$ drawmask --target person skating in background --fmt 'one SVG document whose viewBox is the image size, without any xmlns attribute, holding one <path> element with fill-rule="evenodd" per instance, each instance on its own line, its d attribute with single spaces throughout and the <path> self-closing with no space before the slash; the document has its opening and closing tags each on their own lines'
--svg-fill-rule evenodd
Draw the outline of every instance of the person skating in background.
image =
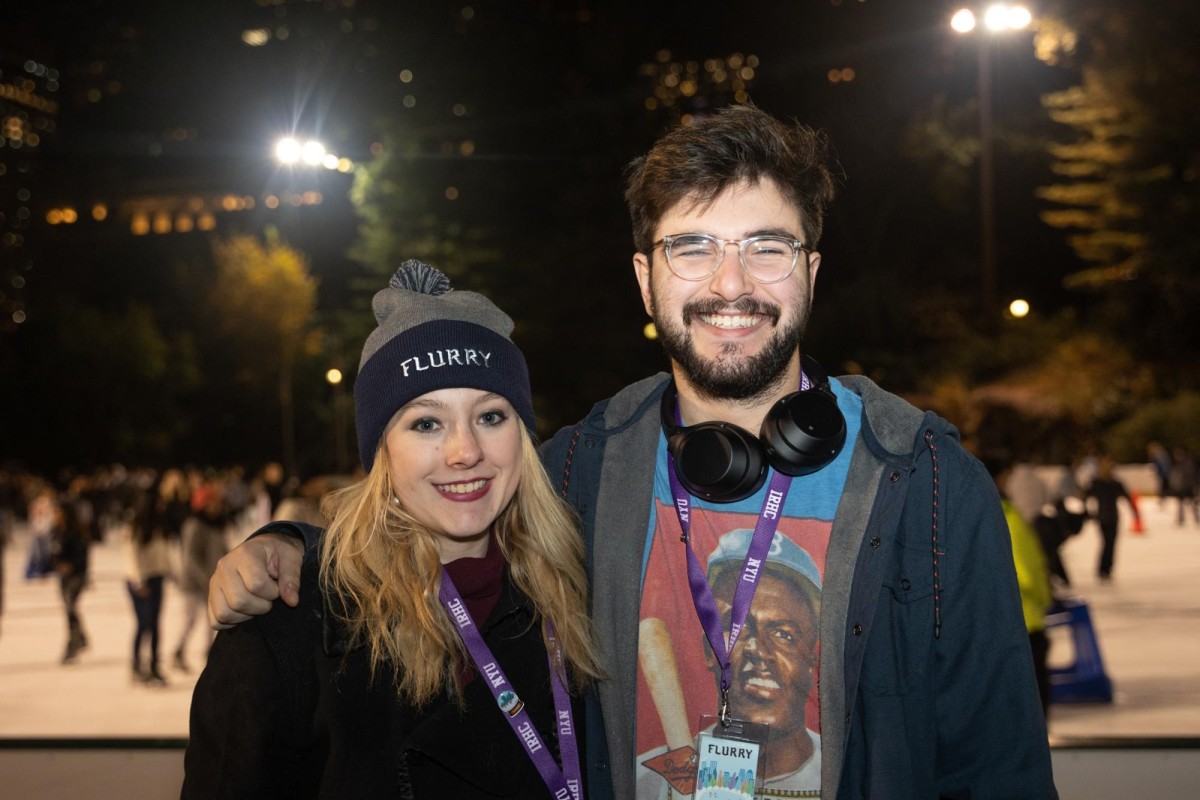
<svg viewBox="0 0 1200 800">
<path fill-rule="evenodd" d="M 183 524 L 191 510 L 192 487 L 184 471 L 177 468 L 171 468 L 163 471 L 156 488 L 155 524 L 162 528 L 164 534 L 169 541 L 179 541 Z"/>
<path fill-rule="evenodd" d="M 166 686 L 166 681 L 161 671 L 159 655 L 161 614 L 164 596 L 164 581 L 173 573 L 168 541 L 163 528 L 158 522 L 157 505 L 158 492 L 156 487 L 143 495 L 135 506 L 129 531 L 127 573 L 126 584 L 136 623 L 132 646 L 132 677 L 135 682 L 151 686 Z M 144 648 L 148 658 L 142 659 Z"/>
<path fill-rule="evenodd" d="M 1050 698 L 1049 669 L 1048 664 L 1049 642 L 1046 632 L 1046 614 L 1053 601 L 1053 597 L 1045 552 L 1036 532 L 1009 498 L 1006 488 L 1012 473 L 1011 467 L 1000 460 L 992 460 L 987 464 L 1001 493 L 1001 501 L 1012 542 L 1013 554 L 1026 629 L 1028 634 L 1043 714 L 1048 717 Z M 1056 518 L 1046 516 L 1051 520 L 1057 522 Z"/>
<path fill-rule="evenodd" d="M 46 487 L 38 493 L 30 504 L 29 516 L 30 524 L 49 531 L 50 561 L 60 580 L 60 592 L 67 621 L 67 640 L 62 661 L 64 665 L 74 663 L 80 651 L 89 645 L 78 609 L 79 598 L 88 580 L 89 545 L 86 530 L 79 520 L 69 519 L 53 490 Z"/>
<path fill-rule="evenodd" d="M 28 581 L 47 577 L 54 573 L 52 555 L 53 539 L 56 526 L 61 525 L 61 512 L 56 502 L 52 503 L 45 502 L 40 489 L 29 500 L 26 511 L 29 534 L 29 542 L 25 576 Z"/>
<path fill-rule="evenodd" d="M 1197 493 L 1198 473 L 1196 460 L 1190 451 L 1183 447 L 1176 447 L 1173 452 L 1172 463 L 1169 476 L 1169 492 L 1178 501 L 1176 522 L 1178 526 L 1184 526 L 1187 508 L 1191 508 L 1192 522 L 1200 525 L 1200 506 L 1197 502 Z"/>
<path fill-rule="evenodd" d="M 1086 519 L 1086 507 L 1084 501 L 1084 491 L 1080 486 L 1076 476 L 1082 460 L 1077 458 L 1064 467 L 1051 489 L 1047 503 L 1032 521 L 1032 526 L 1038 537 L 1053 586 L 1067 590 L 1072 584 L 1061 557 L 1061 548 L 1067 539 L 1079 533 Z"/>
<path fill-rule="evenodd" d="M 1097 576 L 1103 582 L 1109 581 L 1113 570 L 1119 522 L 1118 500 L 1123 498 L 1129 506 L 1134 518 L 1140 522 L 1139 511 L 1122 482 L 1114 476 L 1114 460 L 1106 454 L 1098 458 L 1096 474 L 1087 490 L 1087 497 L 1095 500 L 1095 518 L 1102 536 L 1103 544 L 1097 569 Z"/>
<path fill-rule="evenodd" d="M 184 606 L 183 613 L 183 625 L 177 645 L 173 653 L 173 666 L 184 673 L 189 671 L 187 660 L 187 645 L 197 621 L 203 619 L 209 580 L 219 560 L 226 552 L 226 527 L 230 520 L 230 510 L 226 504 L 224 487 L 220 481 L 208 480 L 196 489 L 191 498 L 191 510 L 183 521 L 180 539 L 181 558 L 179 584 Z M 211 644 L 213 633 L 202 623 L 206 644 Z"/>
<path fill-rule="evenodd" d="M 1147 456 L 1154 470 L 1158 488 L 1158 498 L 1159 508 L 1163 507 L 1168 497 L 1171 496 L 1170 479 L 1172 460 L 1169 450 L 1161 443 L 1157 441 L 1150 441 L 1147 445 Z"/>
</svg>

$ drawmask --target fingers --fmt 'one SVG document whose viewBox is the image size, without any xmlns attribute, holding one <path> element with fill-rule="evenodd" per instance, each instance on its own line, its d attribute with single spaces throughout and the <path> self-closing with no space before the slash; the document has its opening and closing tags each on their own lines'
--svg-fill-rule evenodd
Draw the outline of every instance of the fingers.
<svg viewBox="0 0 1200 800">
<path fill-rule="evenodd" d="M 298 586 L 300 557 L 297 545 L 285 546 L 287 538 L 268 534 L 248 540 L 221 558 L 210 580 L 208 606 L 210 624 L 217 630 L 222 630 L 269 611 L 274 600 L 280 596 L 280 587 L 271 567 L 273 561 L 277 564 L 274 573 L 291 570 L 290 580 Z M 294 597 L 298 600 L 298 592 L 293 590 Z M 286 552 L 290 558 L 281 557 Z"/>
<path fill-rule="evenodd" d="M 217 631 L 227 631 L 234 626 L 251 619 L 260 614 L 264 614 L 271 609 L 270 601 L 262 600 L 255 602 L 246 600 L 244 596 L 232 602 L 222 589 L 210 581 L 209 586 L 209 624 Z M 250 613 L 242 613 L 233 609 L 233 602 L 238 603 L 240 607 L 250 609 Z"/>
<path fill-rule="evenodd" d="M 284 603 L 292 607 L 298 606 L 299 600 L 300 574 L 304 551 L 302 545 L 294 539 L 289 537 L 285 541 L 289 546 L 281 546 L 277 549 L 276 570 L 280 596 Z"/>
</svg>

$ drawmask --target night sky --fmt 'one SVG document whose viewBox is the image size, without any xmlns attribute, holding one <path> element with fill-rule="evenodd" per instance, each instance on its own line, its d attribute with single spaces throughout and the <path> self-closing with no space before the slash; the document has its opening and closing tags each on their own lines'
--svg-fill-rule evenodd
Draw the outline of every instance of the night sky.
<svg viewBox="0 0 1200 800">
<path fill-rule="evenodd" d="M 349 306 L 361 293 L 362 268 L 347 256 L 356 232 L 348 174 L 280 168 L 271 154 L 282 134 L 319 137 L 331 151 L 363 164 L 389 133 L 413 147 L 414 187 L 427 210 L 454 225 L 485 231 L 486 244 L 507 266 L 500 281 L 479 280 L 518 320 L 517 336 L 530 356 L 535 387 L 568 383 L 543 416 L 560 425 L 581 415 L 591 401 L 665 364 L 657 345 L 642 338 L 644 318 L 630 267 L 632 246 L 621 196 L 622 167 L 683 116 L 741 100 L 829 131 L 844 178 L 826 226 L 810 349 L 836 373 L 848 367 L 872 373 L 875 353 L 907 348 L 911 332 L 873 330 L 872 313 L 898 293 L 926 283 L 969 307 L 979 294 L 979 189 L 976 163 L 913 159 L 915 120 L 943 111 L 967 138 L 977 133 L 977 41 L 949 30 L 950 3 L 937 0 L 799 0 L 743 3 L 599 2 L 569 0 L 451 3 L 368 0 L 216 0 L 172 3 L 44 0 L 9 4 L 0 36 L 1 67 L 9 78 L 29 58 L 57 70 L 55 126 L 35 148 L 3 157 L 28 159 L 34 223 L 24 232 L 22 301 L 30 321 L 64 284 L 113 309 L 128 295 L 156 299 L 165 264 L 202 259 L 207 233 L 130 236 L 130 219 L 117 212 L 101 224 L 85 219 L 68 231 L 40 223 L 48 208 L 133 208 L 140 199 L 202 193 L 260 198 L 293 190 L 321 192 L 319 205 L 217 214 L 215 234 L 259 233 L 269 224 L 310 257 L 321 286 L 322 313 Z M 1000 300 L 1024 297 L 1043 315 L 1086 300 L 1062 288 L 1062 277 L 1080 266 L 1060 234 L 1041 223 L 1033 190 L 1049 180 L 1046 159 L 1030 157 L 1031 142 L 1056 133 L 1038 103 L 1041 94 L 1070 85 L 1078 75 L 1037 61 L 1027 31 L 995 44 L 992 55 L 997 146 L 997 242 Z M 673 64 L 698 79 L 695 93 L 651 98 Z M 16 186 L 12 168 L 0 178 L 0 205 Z M 893 389 L 912 388 L 918 377 L 892 371 Z M 185 313 L 177 297 L 161 299 L 163 314 Z M 709 62 L 720 63 L 723 80 L 715 80 Z"/>
<path fill-rule="evenodd" d="M 292 131 L 320 138 L 341 155 L 368 159 L 380 115 L 389 114 L 422 142 L 428 159 L 456 160 L 439 173 L 459 185 L 460 201 L 478 214 L 489 205 L 506 226 L 534 225 L 553 195 L 580 183 L 613 189 L 591 200 L 605 221 L 622 216 L 619 169 L 678 118 L 673 109 L 643 107 L 654 83 L 640 73 L 666 50 L 672 63 L 754 55 L 759 65 L 745 87 L 750 99 L 778 116 L 791 117 L 830 131 L 846 178 L 824 249 L 845 278 L 853 275 L 876 216 L 898 206 L 913 212 L 911 242 L 886 247 L 889 259 L 906 262 L 919 243 L 923 258 L 970 258 L 971 234 L 956 230 L 976 224 L 972 185 L 949 217 L 935 198 L 906 196 L 904 166 L 899 163 L 904 129 L 915 112 L 936 102 L 967 104 L 974 97 L 976 68 L 972 42 L 951 32 L 946 21 L 953 4 L 927 0 L 811 0 L 749 4 L 529 2 L 467 4 L 237 0 L 169 4 L 95 1 L 26 3 L 16 8 L 51 63 L 62 71 L 58 128 L 37 155 L 49 191 L 66 201 L 104 192 L 183 189 L 197 185 L 262 193 L 280 179 L 269 149 L 279 135 Z M 1046 176 L 1001 166 L 1000 244 L 1017 236 L 1023 243 L 1021 258 L 1006 258 L 1007 292 L 1044 292 L 1059 301 L 1039 262 L 1060 257 L 1051 236 L 1039 235 L 1030 188 Z M 998 125 L 1028 131 L 1041 93 L 1065 84 L 1070 76 L 1036 61 L 1028 33 L 996 49 L 995 102 Z M 734 101 L 732 92 L 701 93 L 679 103 L 692 113 Z M 627 232 L 593 228 L 619 256 L 629 254 Z M 324 176 L 330 217 L 340 185 Z M 247 30 L 269 36 L 261 47 L 243 43 Z M 830 81 L 830 72 L 853 70 L 853 80 Z M 322 248 L 322 260 L 340 249 L 341 237 Z M 466 139 L 476 148 L 469 158 L 457 154 Z M 479 195 L 464 196 L 474 180 Z M 98 87 L 100 100 L 85 96 Z"/>
</svg>

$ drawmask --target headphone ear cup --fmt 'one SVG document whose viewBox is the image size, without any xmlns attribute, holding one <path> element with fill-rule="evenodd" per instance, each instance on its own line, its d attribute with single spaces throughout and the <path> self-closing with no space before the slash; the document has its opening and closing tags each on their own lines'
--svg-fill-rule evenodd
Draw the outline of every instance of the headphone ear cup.
<svg viewBox="0 0 1200 800">
<path fill-rule="evenodd" d="M 681 484 L 689 493 L 713 502 L 735 502 L 750 496 L 761 488 L 767 476 L 767 462 L 759 439 L 736 425 L 709 422 L 679 430 L 668 438 L 668 447 L 674 459 L 677 476 Z"/>
<path fill-rule="evenodd" d="M 815 472 L 834 460 L 844 445 L 846 436 L 845 420 L 834 397 L 821 389 L 811 389 L 789 395 L 776 403 L 767 414 L 762 424 L 761 440 L 768 461 L 777 471 L 792 476 L 801 476 Z"/>
</svg>

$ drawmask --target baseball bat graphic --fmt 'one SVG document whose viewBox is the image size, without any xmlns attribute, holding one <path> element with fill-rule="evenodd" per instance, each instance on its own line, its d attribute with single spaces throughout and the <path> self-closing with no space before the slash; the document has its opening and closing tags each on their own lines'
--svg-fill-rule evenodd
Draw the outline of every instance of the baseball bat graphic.
<svg viewBox="0 0 1200 800">
<path fill-rule="evenodd" d="M 692 745 L 692 741 L 677 664 L 674 655 L 670 630 L 663 620 L 656 618 L 647 618 L 639 624 L 639 662 L 656 708 L 665 734 L 668 751 Z"/>
</svg>

